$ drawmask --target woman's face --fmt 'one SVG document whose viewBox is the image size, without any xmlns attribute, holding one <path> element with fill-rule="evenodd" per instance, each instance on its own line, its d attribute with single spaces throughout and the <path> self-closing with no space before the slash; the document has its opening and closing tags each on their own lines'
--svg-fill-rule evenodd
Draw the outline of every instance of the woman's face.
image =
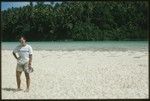
<svg viewBox="0 0 150 101">
<path fill-rule="evenodd" d="M 21 45 L 25 45 L 26 41 L 22 36 L 19 41 L 20 41 Z"/>
</svg>

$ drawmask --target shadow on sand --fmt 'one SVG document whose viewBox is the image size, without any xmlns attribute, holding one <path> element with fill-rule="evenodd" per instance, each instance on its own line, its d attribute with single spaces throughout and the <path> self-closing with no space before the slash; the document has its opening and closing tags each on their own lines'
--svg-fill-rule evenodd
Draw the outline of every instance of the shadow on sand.
<svg viewBox="0 0 150 101">
<path fill-rule="evenodd" d="M 11 91 L 15 92 L 19 90 L 18 89 L 12 88 L 2 88 L 2 90 L 7 91 Z"/>
</svg>

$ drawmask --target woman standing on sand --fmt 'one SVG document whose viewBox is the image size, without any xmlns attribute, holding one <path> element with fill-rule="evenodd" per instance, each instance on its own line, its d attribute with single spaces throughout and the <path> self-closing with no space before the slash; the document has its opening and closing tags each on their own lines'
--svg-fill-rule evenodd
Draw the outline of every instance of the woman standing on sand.
<svg viewBox="0 0 150 101">
<path fill-rule="evenodd" d="M 16 75 L 17 87 L 19 88 L 16 90 L 21 90 L 20 86 L 21 82 L 21 79 L 20 79 L 22 71 L 24 71 L 26 79 L 26 83 L 27 87 L 25 91 L 26 92 L 30 91 L 29 90 L 30 82 L 30 77 L 29 72 L 25 71 L 28 70 L 32 70 L 31 64 L 32 62 L 32 57 L 33 51 L 31 46 L 26 43 L 26 38 L 24 36 L 20 36 L 19 38 L 20 44 L 21 45 L 19 45 L 13 50 L 13 54 L 14 56 L 17 60 Z M 18 53 L 19 57 L 17 57 L 16 53 Z"/>
</svg>

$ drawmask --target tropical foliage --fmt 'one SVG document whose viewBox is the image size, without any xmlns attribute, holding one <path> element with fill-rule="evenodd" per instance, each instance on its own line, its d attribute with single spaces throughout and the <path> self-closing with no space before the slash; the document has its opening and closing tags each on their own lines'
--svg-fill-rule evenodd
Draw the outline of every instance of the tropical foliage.
<svg viewBox="0 0 150 101">
<path fill-rule="evenodd" d="M 93 2 L 87 1 L 66 1 L 59 4 L 60 3 L 53 4 L 53 2 L 50 4 L 44 4 L 44 2 L 37 2 L 37 5 L 33 5 L 32 1 L 29 5 L 18 8 L 12 8 L 7 10 L 1 11 L 1 25 L 2 41 L 17 41 L 16 36 L 20 34 L 25 34 L 28 40 L 33 41 L 53 41 L 68 40 L 87 41 L 110 40 L 148 40 L 148 9 L 149 7 L 148 2 L 140 1 L 116 1 L 118 2 L 112 1 L 97 1 Z"/>
</svg>

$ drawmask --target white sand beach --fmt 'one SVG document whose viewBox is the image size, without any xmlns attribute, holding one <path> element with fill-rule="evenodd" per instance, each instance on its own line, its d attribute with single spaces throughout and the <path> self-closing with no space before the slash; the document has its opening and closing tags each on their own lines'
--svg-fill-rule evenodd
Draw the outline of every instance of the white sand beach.
<svg viewBox="0 0 150 101">
<path fill-rule="evenodd" d="M 17 88 L 16 81 L 16 76 L 15 72 L 16 68 L 16 61 L 12 54 L 12 50 L 2 50 L 1 60 L 2 92 L 2 99 L 90 99 L 114 99 L 120 98 L 118 99 L 135 98 L 148 98 L 148 51 L 76 51 L 47 51 L 43 50 L 37 51 L 35 49 L 33 56 L 33 61 L 32 66 L 33 64 L 34 71 L 31 75 L 31 81 L 30 90 L 28 93 L 23 91 L 26 87 L 26 82 L 24 72 L 21 77 L 22 78 L 21 85 L 22 91 L 13 91 Z"/>
</svg>

